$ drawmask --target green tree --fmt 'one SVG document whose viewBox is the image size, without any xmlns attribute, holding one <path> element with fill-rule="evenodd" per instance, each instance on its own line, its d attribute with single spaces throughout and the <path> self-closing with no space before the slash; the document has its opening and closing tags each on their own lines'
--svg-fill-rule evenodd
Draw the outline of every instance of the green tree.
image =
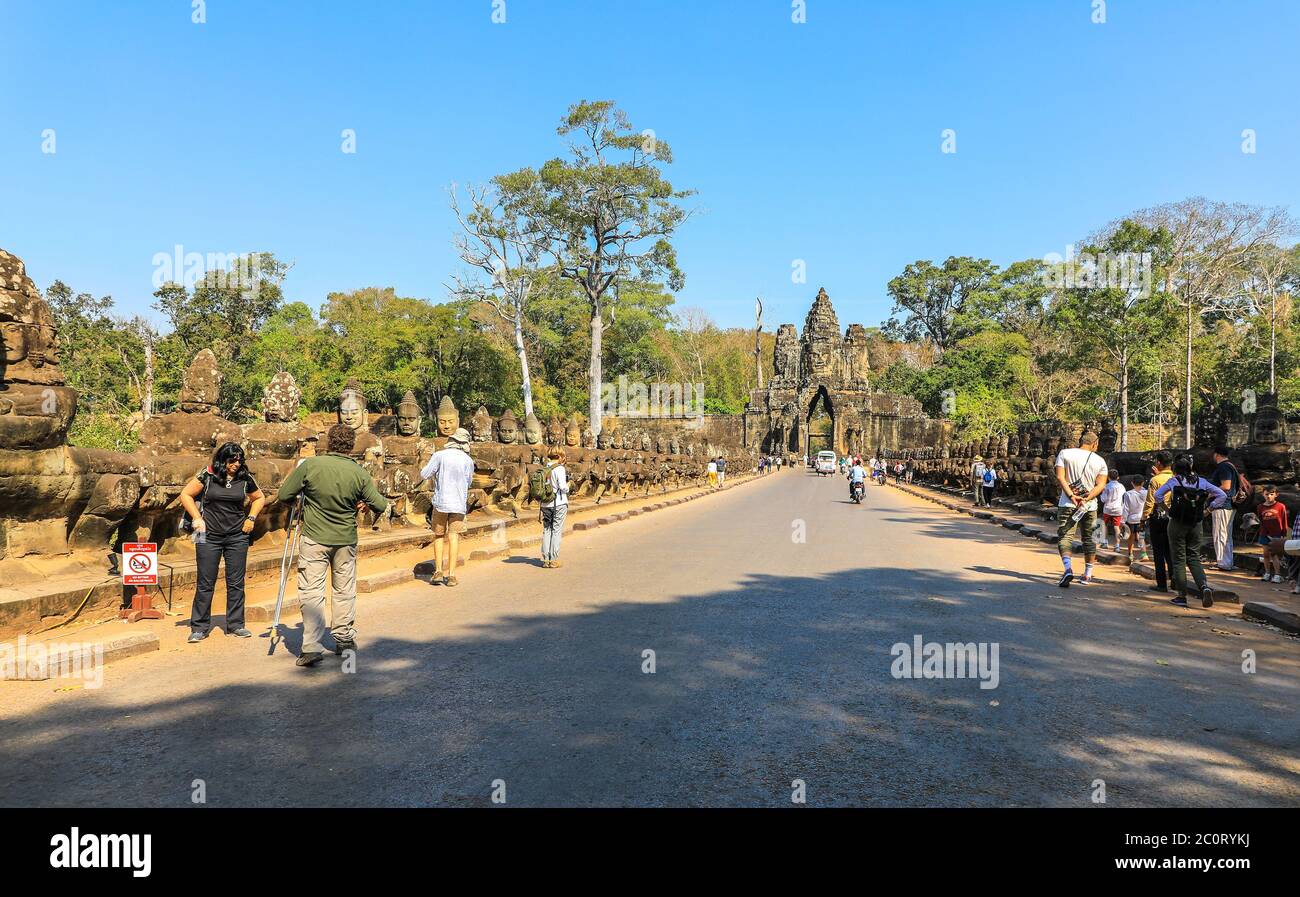
<svg viewBox="0 0 1300 897">
<path fill-rule="evenodd" d="M 921 260 L 908 265 L 900 275 L 890 280 L 887 287 L 894 304 L 890 319 L 883 326 L 884 333 L 891 338 L 912 341 L 928 338 L 941 353 L 981 328 L 982 316 L 988 306 L 986 293 L 994 284 L 997 267 L 987 260 L 964 257 L 949 257 L 941 268 L 928 261 Z"/>
<path fill-rule="evenodd" d="M 692 192 L 675 189 L 660 168 L 673 160 L 668 144 L 648 132 L 636 132 L 625 114 L 610 101 L 581 101 L 571 106 L 556 131 L 562 136 L 573 135 L 568 158 L 552 158 L 536 174 L 525 168 L 509 176 L 522 192 L 535 198 L 529 213 L 546 235 L 545 250 L 561 277 L 575 282 L 586 302 L 589 319 L 588 416 L 593 432 L 599 433 L 604 360 L 602 340 L 605 330 L 617 317 L 623 289 L 629 282 L 663 281 L 672 291 L 680 290 L 685 281 L 670 239 L 689 214 L 679 203 Z"/>
</svg>

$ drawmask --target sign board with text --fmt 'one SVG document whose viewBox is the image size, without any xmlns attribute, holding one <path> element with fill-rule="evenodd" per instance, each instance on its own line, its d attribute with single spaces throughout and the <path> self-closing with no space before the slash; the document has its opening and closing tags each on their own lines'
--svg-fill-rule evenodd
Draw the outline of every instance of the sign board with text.
<svg viewBox="0 0 1300 897">
<path fill-rule="evenodd" d="M 157 585 L 158 564 L 157 543 L 125 543 L 123 547 L 123 562 L 121 570 L 124 585 L 141 585 L 152 586 Z"/>
</svg>

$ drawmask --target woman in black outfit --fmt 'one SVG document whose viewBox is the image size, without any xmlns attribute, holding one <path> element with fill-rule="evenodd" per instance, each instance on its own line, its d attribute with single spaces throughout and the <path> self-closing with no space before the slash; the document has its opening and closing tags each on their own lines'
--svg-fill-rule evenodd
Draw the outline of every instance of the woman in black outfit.
<svg viewBox="0 0 1300 897">
<path fill-rule="evenodd" d="M 241 638 L 248 638 L 252 633 L 244 627 L 245 574 L 247 554 L 256 517 L 265 504 L 264 496 L 248 471 L 243 450 L 236 442 L 223 444 L 217 451 L 210 466 L 195 477 L 181 493 L 181 503 L 193 522 L 196 543 L 197 581 L 191 619 L 190 643 L 198 643 L 207 637 L 211 625 L 210 610 L 219 566 L 224 557 L 227 589 L 226 633 Z"/>
</svg>

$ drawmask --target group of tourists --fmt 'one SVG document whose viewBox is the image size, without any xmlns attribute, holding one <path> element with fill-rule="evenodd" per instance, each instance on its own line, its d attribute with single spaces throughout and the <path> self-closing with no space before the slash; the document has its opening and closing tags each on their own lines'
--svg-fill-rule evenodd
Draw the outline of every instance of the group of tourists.
<svg viewBox="0 0 1300 897">
<path fill-rule="evenodd" d="M 1171 603 L 1185 608 L 1194 590 L 1203 608 L 1213 606 L 1213 594 L 1201 558 L 1204 521 L 1211 520 L 1216 563 L 1220 570 L 1233 570 L 1232 529 L 1237 508 L 1250 508 L 1254 489 L 1229 460 L 1229 447 L 1219 445 L 1214 452 L 1216 467 L 1210 480 L 1196 474 L 1190 454 L 1174 458 L 1170 451 L 1157 451 L 1149 476 L 1121 478 L 1097 452 L 1098 435 L 1086 431 L 1078 447 L 1061 450 L 1054 465 L 1059 486 L 1057 543 L 1063 569 L 1058 585 L 1066 589 L 1073 582 L 1092 583 L 1100 502 L 1100 529 L 1104 546 L 1126 551 L 1130 563 L 1138 550 L 1146 560 L 1148 544 L 1157 582 L 1150 589 L 1161 592 L 1176 591 Z M 1259 506 L 1242 519 L 1248 532 L 1252 532 L 1263 550 L 1262 580 L 1283 583 L 1288 575 L 1284 546 L 1288 536 L 1300 539 L 1300 520 L 1291 522 L 1274 486 L 1262 486 Z M 1085 567 L 1080 576 L 1073 566 L 1072 547 L 1076 530 L 1081 540 Z"/>
<path fill-rule="evenodd" d="M 297 566 L 297 584 L 303 622 L 303 641 L 298 666 L 312 666 L 323 660 L 325 630 L 330 629 L 336 655 L 355 648 L 357 514 L 367 508 L 377 516 L 388 510 L 388 501 L 379 492 L 370 474 L 352 458 L 356 431 L 338 423 L 327 432 L 327 452 L 301 461 L 280 487 L 276 499 L 287 506 L 301 500 L 301 528 Z M 267 499 L 249 472 L 244 450 L 234 442 L 221 445 L 208 468 L 199 472 L 183 491 L 180 499 L 192 527 L 198 572 L 189 643 L 203 642 L 211 630 L 211 607 L 219 566 L 224 559 L 227 591 L 226 633 L 243 639 L 253 635 L 244 625 L 245 573 L 251 532 Z M 458 428 L 420 471 L 422 480 L 434 482 L 428 519 L 434 536 L 433 586 L 455 587 L 460 534 L 464 533 L 474 462 L 468 452 L 471 436 L 465 428 Z M 569 486 L 563 447 L 551 447 L 547 464 L 531 474 L 529 495 L 538 501 L 542 530 L 541 567 L 559 568 L 560 544 L 569 501 Z M 327 577 L 331 582 L 331 625 L 326 626 L 325 597 Z"/>
<path fill-rule="evenodd" d="M 725 458 L 721 456 L 716 456 L 709 459 L 706 469 L 710 488 L 716 488 L 722 485 L 725 481 L 725 475 L 727 463 Z"/>
<path fill-rule="evenodd" d="M 974 459 L 971 469 L 971 488 L 974 494 L 976 506 L 990 507 L 999 483 L 1007 481 L 1007 474 L 1004 469 L 995 467 L 992 463 L 986 463 L 982 457 L 977 455 Z"/>
</svg>

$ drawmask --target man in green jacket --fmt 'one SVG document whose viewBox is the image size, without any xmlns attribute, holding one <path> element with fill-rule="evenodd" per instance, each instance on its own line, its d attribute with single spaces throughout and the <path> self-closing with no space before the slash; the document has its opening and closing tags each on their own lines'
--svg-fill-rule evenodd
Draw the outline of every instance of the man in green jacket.
<svg viewBox="0 0 1300 897">
<path fill-rule="evenodd" d="M 357 512 L 366 504 L 378 515 L 387 509 L 387 500 L 379 493 L 369 473 L 348 456 L 354 447 L 355 431 L 340 422 L 328 430 L 328 453 L 304 460 L 285 481 L 278 492 L 279 502 L 292 502 L 300 492 L 304 499 L 297 585 L 304 627 L 302 650 L 296 665 L 308 667 L 320 662 L 323 656 L 322 638 L 325 630 L 324 595 L 327 572 L 332 574 L 332 634 L 337 655 L 356 647 L 354 626 L 356 589 Z"/>
</svg>

